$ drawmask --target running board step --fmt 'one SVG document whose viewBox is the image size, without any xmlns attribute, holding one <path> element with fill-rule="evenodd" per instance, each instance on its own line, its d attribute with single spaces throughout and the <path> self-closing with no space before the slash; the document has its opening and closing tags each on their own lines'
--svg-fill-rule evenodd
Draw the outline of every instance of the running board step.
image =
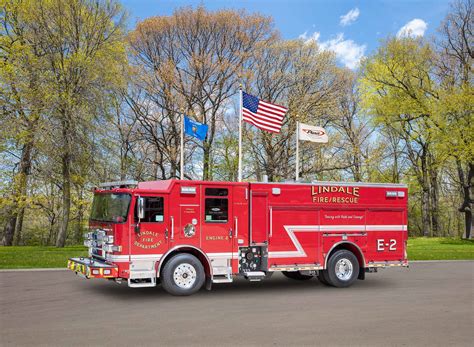
<svg viewBox="0 0 474 347">
<path fill-rule="evenodd" d="M 155 271 L 146 270 L 142 271 L 138 270 L 135 270 L 130 272 L 130 276 L 128 279 L 128 286 L 134 288 L 151 287 L 155 287 L 156 285 L 156 275 Z"/>
<path fill-rule="evenodd" d="M 233 281 L 232 277 L 222 276 L 214 276 L 212 282 L 215 283 L 229 283 L 233 282 Z"/>
<path fill-rule="evenodd" d="M 213 277 L 212 282 L 215 283 L 229 283 L 233 282 L 232 269 L 230 266 L 216 266 L 218 267 L 213 267 Z"/>
<path fill-rule="evenodd" d="M 249 281 L 260 281 L 266 277 L 266 276 L 265 272 L 261 271 L 253 271 L 251 272 L 245 272 L 244 275 Z"/>
</svg>

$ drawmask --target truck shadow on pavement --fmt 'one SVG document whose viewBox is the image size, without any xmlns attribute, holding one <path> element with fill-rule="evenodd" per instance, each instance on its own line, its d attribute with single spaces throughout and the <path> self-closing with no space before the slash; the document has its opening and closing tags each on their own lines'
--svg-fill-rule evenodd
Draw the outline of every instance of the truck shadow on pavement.
<svg viewBox="0 0 474 347">
<path fill-rule="evenodd" d="M 203 288 L 197 293 L 189 297 L 180 297 L 182 298 L 225 297 L 229 298 L 251 295 L 286 294 L 293 294 L 291 295 L 314 293 L 314 295 L 326 295 L 330 293 L 336 293 L 340 294 L 347 291 L 356 292 L 367 290 L 369 288 L 377 290 L 382 290 L 388 288 L 394 288 L 397 283 L 387 278 L 381 279 L 370 279 L 363 281 L 357 281 L 349 288 L 335 288 L 324 285 L 316 279 L 312 279 L 307 281 L 295 281 L 281 276 L 259 282 L 250 282 L 244 279 L 236 279 L 233 283 L 223 284 L 213 284 L 211 292 Z M 124 283 L 118 285 L 113 283 L 99 282 L 93 284 L 89 280 L 88 283 L 84 283 L 84 290 L 89 291 L 93 295 L 99 295 L 110 298 L 129 301 L 138 300 L 142 302 L 147 299 L 166 299 L 173 298 L 160 286 L 149 288 L 130 288 Z"/>
</svg>

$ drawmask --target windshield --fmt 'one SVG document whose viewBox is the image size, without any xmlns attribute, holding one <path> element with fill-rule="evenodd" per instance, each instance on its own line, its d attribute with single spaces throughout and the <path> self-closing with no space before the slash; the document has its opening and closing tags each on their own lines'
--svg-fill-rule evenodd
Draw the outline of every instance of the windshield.
<svg viewBox="0 0 474 347">
<path fill-rule="evenodd" d="M 129 194 L 119 193 L 106 193 L 104 194 L 97 194 L 94 196 L 90 218 L 91 220 L 109 222 L 114 222 L 119 223 L 127 221 L 127 216 L 131 199 L 131 197 Z"/>
</svg>

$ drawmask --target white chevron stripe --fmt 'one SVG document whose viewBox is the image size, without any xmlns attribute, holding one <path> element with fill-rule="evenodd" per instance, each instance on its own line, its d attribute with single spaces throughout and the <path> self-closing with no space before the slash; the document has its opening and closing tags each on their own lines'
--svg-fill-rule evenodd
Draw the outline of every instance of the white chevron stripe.
<svg viewBox="0 0 474 347">
<path fill-rule="evenodd" d="M 367 226 L 363 225 L 322 225 L 324 226 L 320 226 L 320 231 L 365 231 Z"/>
<path fill-rule="evenodd" d="M 367 225 L 367 231 L 407 231 L 407 225 Z"/>
<path fill-rule="evenodd" d="M 269 258 L 279 258 L 300 257 L 307 257 L 307 255 L 296 236 L 294 232 L 316 232 L 320 231 L 320 225 L 297 225 L 289 226 L 285 225 L 284 227 L 289 236 L 293 243 L 297 251 L 277 251 L 269 252 Z"/>
</svg>

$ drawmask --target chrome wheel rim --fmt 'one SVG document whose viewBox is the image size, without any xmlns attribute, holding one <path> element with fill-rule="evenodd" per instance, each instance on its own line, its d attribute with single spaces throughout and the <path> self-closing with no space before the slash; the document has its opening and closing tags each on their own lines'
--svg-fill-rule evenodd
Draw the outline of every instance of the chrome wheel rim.
<svg viewBox="0 0 474 347">
<path fill-rule="evenodd" d="M 345 258 L 341 258 L 343 259 L 338 260 L 335 266 L 335 271 L 336 275 L 339 280 L 345 281 L 349 280 L 352 276 L 353 272 L 353 267 L 352 262 Z"/>
<path fill-rule="evenodd" d="M 197 276 L 195 267 L 188 263 L 182 263 L 175 268 L 173 275 L 173 280 L 177 286 L 183 289 L 189 289 L 193 286 L 196 281 Z"/>
</svg>

